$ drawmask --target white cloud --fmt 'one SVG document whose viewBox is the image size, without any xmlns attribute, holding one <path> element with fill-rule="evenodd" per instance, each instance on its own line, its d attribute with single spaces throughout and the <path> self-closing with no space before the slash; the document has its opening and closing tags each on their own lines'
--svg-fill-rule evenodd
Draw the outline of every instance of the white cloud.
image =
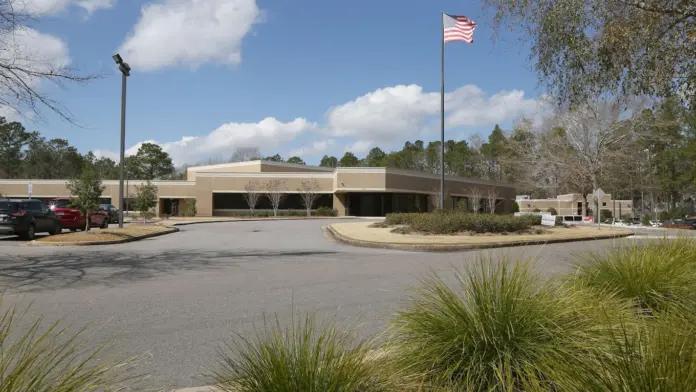
<svg viewBox="0 0 696 392">
<path fill-rule="evenodd" d="M 195 68 L 207 62 L 235 65 L 241 62 L 242 39 L 249 33 L 254 23 L 260 20 L 260 11 L 255 0 L 166 0 L 143 6 L 140 19 L 121 46 L 118 51 L 133 68 L 145 71 L 174 66 L 183 66 Z"/>
<path fill-rule="evenodd" d="M 400 85 L 376 90 L 347 103 L 332 108 L 326 113 L 328 133 L 334 136 L 350 136 L 365 140 L 383 141 L 397 138 L 404 140 L 423 131 L 427 119 L 440 113 L 440 94 L 436 92 L 424 92 L 422 87 L 417 85 Z M 539 100 L 524 97 L 524 92 L 518 90 L 502 91 L 492 96 L 487 96 L 479 87 L 472 85 L 467 85 L 445 95 L 446 127 L 451 128 L 461 126 L 474 126 L 491 125 L 517 119 L 524 116 L 529 116 L 540 110 Z"/>
<path fill-rule="evenodd" d="M 343 153 L 347 152 L 351 152 L 359 156 L 367 154 L 371 148 L 377 144 L 375 142 L 367 140 L 358 140 L 344 148 Z"/>
<path fill-rule="evenodd" d="M 220 156 L 227 157 L 232 156 L 236 148 L 248 148 L 257 147 L 264 151 L 274 151 L 285 143 L 290 142 L 306 132 L 318 129 L 318 125 L 301 118 L 297 118 L 290 122 L 282 122 L 272 117 L 268 117 L 257 123 L 226 123 L 204 136 L 186 136 L 177 141 L 160 143 L 153 140 L 140 142 L 128 148 L 125 152 L 127 156 L 134 155 L 143 143 L 152 143 L 160 145 L 164 151 L 170 154 L 175 165 L 181 165 L 185 163 L 194 163 L 208 158 L 212 156 Z M 97 150 L 94 155 L 112 157 L 117 155 L 109 151 Z"/>
<path fill-rule="evenodd" d="M 291 122 L 282 122 L 270 116 L 258 123 L 229 123 L 221 126 L 204 136 L 186 136 L 177 141 L 158 143 L 170 154 L 177 165 L 205 160 L 210 157 L 231 156 L 236 148 L 258 147 L 266 154 L 280 153 L 284 156 L 317 157 L 324 154 L 350 151 L 362 157 L 374 146 L 386 147 L 401 145 L 406 141 L 426 135 L 434 127 L 439 129 L 439 118 L 440 104 L 439 93 L 426 92 L 418 85 L 403 85 L 380 89 L 328 110 L 324 126 L 299 118 Z M 447 127 L 485 126 L 514 121 L 522 117 L 536 118 L 544 110 L 541 101 L 527 97 L 519 90 L 503 91 L 489 97 L 476 86 L 468 85 L 446 94 Z M 289 142 L 294 141 L 303 136 L 304 143 L 298 148 L 289 151 L 282 148 Z M 127 150 L 126 154 L 134 154 L 142 143 L 138 143 Z M 105 156 L 110 156 L 108 152 L 99 152 Z"/>
<path fill-rule="evenodd" d="M 20 11 L 39 16 L 44 15 L 52 15 L 57 14 L 72 6 L 76 6 L 86 11 L 88 15 L 99 9 L 108 9 L 114 6 L 116 0 L 23 0 L 16 3 Z"/>
<path fill-rule="evenodd" d="M 324 140 L 316 141 L 312 142 L 309 146 L 305 146 L 289 151 L 288 156 L 294 156 L 305 157 L 309 156 L 312 157 L 316 156 L 320 156 L 324 154 L 332 147 L 337 143 L 334 139 L 326 139 Z"/>
</svg>

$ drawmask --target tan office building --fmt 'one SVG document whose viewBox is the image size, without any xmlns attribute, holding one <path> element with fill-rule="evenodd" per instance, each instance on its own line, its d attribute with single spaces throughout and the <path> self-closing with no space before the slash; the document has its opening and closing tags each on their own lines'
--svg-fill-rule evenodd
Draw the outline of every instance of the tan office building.
<svg viewBox="0 0 696 392">
<path fill-rule="evenodd" d="M 591 195 L 589 196 L 587 206 L 585 199 L 579 194 L 574 193 L 570 194 L 560 195 L 556 198 L 542 199 L 532 199 L 526 196 L 518 196 L 516 200 L 518 204 L 520 212 L 527 213 L 537 211 L 546 212 L 551 208 L 556 211 L 557 215 L 570 217 L 571 216 L 580 217 L 584 216 L 587 208 L 591 210 L 595 208 Z M 605 194 L 601 201 L 600 209 L 610 211 L 615 218 L 619 218 L 628 214 L 633 214 L 633 204 L 631 200 L 613 200 L 611 194 Z"/>
<path fill-rule="evenodd" d="M 280 209 L 302 210 L 302 182 L 316 184 L 317 199 L 313 207 L 329 207 L 338 210 L 339 216 L 382 216 L 390 212 L 429 211 L 433 208 L 429 200 L 435 192 L 439 199 L 440 175 L 386 168 L 331 168 L 264 161 L 245 162 L 193 167 L 187 169 L 187 179 L 182 181 L 152 181 L 158 188 L 159 201 L 157 210 L 160 214 L 179 215 L 184 212 L 189 201 L 195 198 L 198 216 L 224 216 L 236 211 L 249 210 L 244 197 L 246 186 L 252 182 L 264 188 L 271 181 L 277 180 L 286 196 L 281 204 Z M 461 201 L 468 201 L 476 195 L 483 200 L 477 204 L 485 208 L 488 195 L 495 195 L 497 212 L 511 212 L 516 193 L 512 185 L 482 180 L 447 176 L 445 182 L 446 206 L 450 208 Z M 58 197 L 70 197 L 65 180 L 0 180 L 0 194 L 12 198 L 27 198 L 31 188 L 31 197 L 46 200 Z M 101 203 L 110 203 L 119 208 L 118 191 L 118 181 L 108 180 L 103 182 L 105 189 Z M 128 179 L 125 198 L 131 201 L 143 181 Z M 262 196 L 257 206 L 258 210 L 271 209 L 268 199 Z"/>
</svg>

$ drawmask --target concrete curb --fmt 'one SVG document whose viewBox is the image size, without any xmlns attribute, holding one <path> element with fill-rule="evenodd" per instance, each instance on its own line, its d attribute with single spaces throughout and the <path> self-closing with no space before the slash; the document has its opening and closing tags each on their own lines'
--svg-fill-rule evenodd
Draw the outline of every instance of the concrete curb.
<svg viewBox="0 0 696 392">
<path fill-rule="evenodd" d="M 169 229 L 164 231 L 146 234 L 141 236 L 127 238 L 123 239 L 107 241 L 81 242 L 49 243 L 51 242 L 38 242 L 35 240 L 26 243 L 21 246 L 81 246 L 104 245 L 120 244 L 137 241 L 145 239 L 159 236 L 173 233 L 179 231 L 179 229 L 175 227 L 170 227 Z"/>
<path fill-rule="evenodd" d="M 359 240 L 345 236 L 337 232 L 330 224 L 323 227 L 335 240 L 348 245 L 371 248 L 390 249 L 419 252 L 452 252 L 470 250 L 537 245 L 543 245 L 547 244 L 597 240 L 623 238 L 633 235 L 632 232 L 594 236 L 587 236 L 575 238 L 553 239 L 543 240 L 521 241 L 502 242 L 479 244 L 409 244 L 387 243 Z"/>
</svg>

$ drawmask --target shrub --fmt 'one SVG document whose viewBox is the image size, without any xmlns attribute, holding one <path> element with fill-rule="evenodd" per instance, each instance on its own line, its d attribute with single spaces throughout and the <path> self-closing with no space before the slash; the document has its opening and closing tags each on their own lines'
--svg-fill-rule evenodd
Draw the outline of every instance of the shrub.
<svg viewBox="0 0 696 392">
<path fill-rule="evenodd" d="M 481 260 L 474 266 L 455 273 L 458 289 L 454 290 L 436 275 L 426 278 L 410 299 L 410 305 L 395 316 L 389 351 L 393 356 L 395 368 L 403 370 L 403 379 L 412 385 L 425 384 L 425 390 L 440 388 L 465 391 L 582 390 L 576 386 L 572 387 L 576 371 L 586 367 L 593 368 L 599 355 L 591 355 L 591 344 L 597 344 L 604 335 L 604 323 L 598 322 L 598 306 L 587 295 L 557 287 L 531 273 L 528 263 L 509 264 L 508 261 Z"/>
<path fill-rule="evenodd" d="M 602 221 L 609 220 L 613 219 L 613 212 L 610 210 L 601 210 L 600 213 L 601 219 Z"/>
<path fill-rule="evenodd" d="M 675 307 L 682 310 L 693 309 L 696 305 L 696 245 L 692 239 L 681 238 L 673 240 L 665 239 L 659 242 L 618 247 L 606 253 L 587 253 L 579 257 L 577 272 L 574 278 L 581 284 L 606 294 L 616 296 L 632 302 L 641 310 L 649 313 Z"/>
<path fill-rule="evenodd" d="M 423 213 L 391 213 L 386 215 L 385 219 L 385 223 L 390 226 L 408 224 L 417 216 Z"/>
<path fill-rule="evenodd" d="M 643 215 L 641 222 L 642 224 L 646 226 L 650 226 L 650 217 L 647 215 Z"/>
<path fill-rule="evenodd" d="M 546 212 L 547 212 L 553 215 L 558 215 L 558 214 L 555 208 L 551 207 L 546 210 Z"/>
<path fill-rule="evenodd" d="M 366 392 L 387 390 L 386 384 L 378 374 L 377 365 L 365 360 L 370 347 L 364 342 L 353 343 L 351 335 L 328 324 L 317 324 L 313 316 L 309 316 L 300 321 L 293 320 L 292 325 L 284 328 L 278 322 L 257 332 L 256 337 L 252 339 L 237 338 L 232 344 L 227 345 L 227 351 L 221 353 L 221 369 L 213 373 L 213 377 L 222 391 L 237 392 L 293 391 L 322 392 L 362 391 Z"/>
<path fill-rule="evenodd" d="M 2 352 L 0 359 L 0 368 L 2 372 L 0 379 L 0 391 L 9 392 L 68 392 L 108 390 L 124 390 L 123 383 L 128 382 L 131 388 L 142 383 L 142 378 L 134 374 L 137 358 L 115 362 L 95 359 L 108 351 L 107 346 L 102 345 L 94 349 L 87 349 L 82 338 L 84 328 L 75 333 L 68 332 L 67 328 L 60 327 L 58 322 L 43 326 L 41 318 L 29 325 L 21 319 L 27 315 L 26 310 L 19 310 L 13 306 L 0 315 L 0 345 Z M 19 335 L 15 330 L 19 324 Z M 142 390 L 136 387 L 130 390 Z"/>
<path fill-rule="evenodd" d="M 386 224 L 386 223 L 382 221 L 377 221 L 379 222 L 375 222 L 369 225 L 368 227 L 373 228 L 387 228 L 390 226 Z"/>
<path fill-rule="evenodd" d="M 312 212 L 312 215 L 319 216 L 333 217 L 338 216 L 338 211 L 329 207 L 320 207 L 318 208 Z"/>
<path fill-rule="evenodd" d="M 555 224 L 558 226 L 563 226 L 565 224 L 564 219 L 562 216 L 556 216 L 555 220 Z"/>
<path fill-rule="evenodd" d="M 461 211 L 465 212 L 469 210 L 468 203 L 469 202 L 465 199 L 463 199 L 456 202 L 455 210 Z"/>
<path fill-rule="evenodd" d="M 541 224 L 541 216 L 525 215 L 518 217 L 507 215 L 474 214 L 457 211 L 445 211 L 438 213 L 404 213 L 388 214 L 384 223 L 390 226 L 401 225 L 407 225 L 414 231 L 429 234 L 453 234 L 461 232 L 486 233 L 508 233 L 529 230 L 532 226 Z"/>
<path fill-rule="evenodd" d="M 187 202 L 185 213 L 185 215 L 190 217 L 194 217 L 198 214 L 197 213 L 196 199 L 188 199 Z"/>
<path fill-rule="evenodd" d="M 519 209 L 519 205 L 517 201 L 516 200 L 513 204 L 512 208 L 512 212 L 514 213 L 519 212 L 520 208 Z"/>
<path fill-rule="evenodd" d="M 536 209 L 533 209 L 533 212 L 537 213 L 542 211 L 538 208 L 534 208 Z"/>
</svg>

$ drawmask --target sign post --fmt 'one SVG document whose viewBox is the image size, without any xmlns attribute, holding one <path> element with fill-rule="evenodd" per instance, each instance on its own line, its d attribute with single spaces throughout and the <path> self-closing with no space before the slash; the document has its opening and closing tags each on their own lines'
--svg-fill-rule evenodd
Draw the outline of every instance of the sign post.
<svg viewBox="0 0 696 392">
<path fill-rule="evenodd" d="M 31 199 L 32 197 L 33 184 L 29 183 L 28 186 L 28 195 L 29 197 L 27 198 Z"/>
</svg>

